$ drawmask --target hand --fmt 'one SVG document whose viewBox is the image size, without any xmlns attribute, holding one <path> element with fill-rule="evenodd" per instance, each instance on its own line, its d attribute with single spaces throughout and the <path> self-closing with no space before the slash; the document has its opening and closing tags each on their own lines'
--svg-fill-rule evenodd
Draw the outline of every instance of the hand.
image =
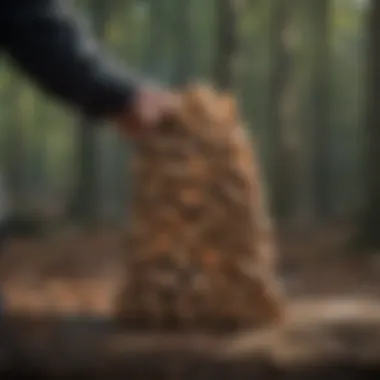
<svg viewBox="0 0 380 380">
<path fill-rule="evenodd" d="M 137 94 L 131 109 L 127 111 L 118 118 L 117 123 L 118 130 L 127 138 L 135 137 L 147 133 L 156 127 L 164 118 L 169 116 L 174 112 L 176 105 L 176 99 L 174 95 L 168 92 L 154 88 L 141 88 Z"/>
</svg>

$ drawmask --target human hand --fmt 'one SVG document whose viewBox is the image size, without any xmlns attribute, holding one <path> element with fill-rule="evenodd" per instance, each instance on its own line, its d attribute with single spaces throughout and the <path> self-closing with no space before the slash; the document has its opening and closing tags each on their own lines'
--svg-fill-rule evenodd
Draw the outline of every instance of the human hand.
<svg viewBox="0 0 380 380">
<path fill-rule="evenodd" d="M 137 93 L 131 107 L 126 110 L 123 114 L 118 117 L 117 122 L 117 128 L 124 137 L 131 138 L 140 136 L 151 131 L 166 117 L 170 116 L 174 111 L 176 107 L 176 97 L 170 92 L 151 87 L 142 87 Z"/>
</svg>

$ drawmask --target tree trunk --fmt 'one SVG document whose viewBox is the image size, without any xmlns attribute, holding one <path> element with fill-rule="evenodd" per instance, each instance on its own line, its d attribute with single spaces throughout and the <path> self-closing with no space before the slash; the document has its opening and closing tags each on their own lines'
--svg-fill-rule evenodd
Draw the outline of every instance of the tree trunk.
<svg viewBox="0 0 380 380">
<path fill-rule="evenodd" d="M 368 78 L 368 94 L 366 124 L 366 131 L 365 135 L 367 139 L 366 144 L 366 165 L 367 203 L 357 243 L 360 248 L 376 249 L 380 249 L 380 171 L 378 167 L 380 160 L 380 127 L 380 113 L 379 109 L 380 89 L 380 2 L 377 0 L 372 0 L 369 15 L 368 29 L 369 37 Z"/>
<path fill-rule="evenodd" d="M 191 8 L 192 0 L 177 0 L 174 6 L 172 17 L 173 23 L 173 31 L 175 38 L 175 51 L 174 55 L 175 59 L 175 68 L 174 72 L 173 85 L 180 87 L 186 85 L 192 74 L 194 48 L 193 50 L 192 32 Z"/>
<path fill-rule="evenodd" d="M 147 73 L 153 77 L 160 77 L 165 71 L 165 57 L 167 42 L 168 29 L 167 27 L 168 13 L 166 1 L 149 0 L 149 26 L 148 39 L 146 49 L 144 66 Z"/>
<path fill-rule="evenodd" d="M 269 107 L 269 127 L 271 128 L 272 156 L 271 174 L 272 178 L 271 185 L 271 200 L 274 215 L 278 218 L 280 223 L 294 216 L 299 206 L 299 195 L 300 149 L 299 134 L 296 127 L 297 121 L 297 101 L 296 97 L 297 85 L 293 72 L 296 31 L 293 22 L 294 0 L 284 1 L 275 0 L 272 4 L 272 28 L 270 45 L 273 49 Z"/>
<path fill-rule="evenodd" d="M 95 120 L 88 116 L 81 116 L 80 118 L 76 140 L 77 148 L 77 153 L 78 171 L 76 187 L 72 207 L 73 218 L 86 226 L 90 226 L 97 222 L 98 216 L 99 189 L 97 178 L 97 152 Z M 101 0 L 91 0 L 90 8 L 93 19 L 93 29 L 100 40 L 104 38 L 106 24 L 109 12 L 109 4 Z"/>
<path fill-rule="evenodd" d="M 311 63 L 312 67 L 311 78 L 311 113 L 310 117 L 311 133 L 312 159 L 313 198 L 314 216 L 318 221 L 324 221 L 332 210 L 330 166 L 331 159 L 330 152 L 330 130 L 331 132 L 329 105 L 329 37 L 329 10 L 330 0 L 311 0 L 309 4 L 311 32 L 311 45 L 313 49 Z"/>
<path fill-rule="evenodd" d="M 19 208 L 25 200 L 24 195 L 23 164 L 24 148 L 22 120 L 21 120 L 19 112 L 21 96 L 21 92 L 22 90 L 19 83 L 14 78 L 10 84 L 11 88 L 9 92 L 10 98 L 13 99 L 11 110 L 11 112 L 8 117 L 8 124 L 6 133 L 5 160 L 5 178 L 13 204 Z"/>
<path fill-rule="evenodd" d="M 96 193 L 97 184 L 95 180 L 96 176 L 96 166 L 95 162 L 96 152 L 96 148 L 95 144 L 96 140 L 95 132 L 92 119 L 85 117 L 81 117 L 79 123 L 76 140 L 77 150 L 78 173 L 73 206 L 73 215 L 76 220 L 86 225 L 91 224 L 96 217 L 96 207 L 97 191 Z"/>
<path fill-rule="evenodd" d="M 236 67 L 238 55 L 239 42 L 238 27 L 240 5 L 241 5 L 240 1 L 234 0 L 220 0 L 216 2 L 217 6 L 216 11 L 217 16 L 216 25 L 216 33 L 214 78 L 216 86 L 221 90 L 233 89 L 236 81 Z"/>
</svg>

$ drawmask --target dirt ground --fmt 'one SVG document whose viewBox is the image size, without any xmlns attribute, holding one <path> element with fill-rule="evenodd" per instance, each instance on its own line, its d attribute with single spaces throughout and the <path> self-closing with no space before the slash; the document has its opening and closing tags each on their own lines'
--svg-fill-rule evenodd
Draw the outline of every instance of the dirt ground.
<svg viewBox="0 0 380 380">
<path fill-rule="evenodd" d="M 12 242 L 0 259 L 0 278 L 6 292 L 7 305 L 12 308 L 26 307 L 32 310 L 45 309 L 85 309 L 108 314 L 112 308 L 113 297 L 118 290 L 123 277 L 123 256 L 128 254 L 125 248 L 122 229 L 110 231 L 105 229 L 87 234 L 72 230 L 62 231 L 43 241 L 22 240 Z M 277 238 L 279 249 L 279 274 L 288 294 L 292 299 L 300 297 L 305 298 L 324 296 L 380 296 L 380 254 L 367 254 L 347 255 L 347 243 L 352 234 L 352 230 L 346 226 L 331 226 L 307 233 L 282 234 Z"/>
<path fill-rule="evenodd" d="M 89 319 L 85 321 L 85 328 L 65 322 L 65 327 L 51 329 L 52 323 L 40 320 L 31 325 L 16 320 L 12 322 L 29 354 L 29 359 L 49 366 L 51 371 L 63 378 L 69 367 L 76 374 L 78 363 L 88 378 L 97 378 L 89 372 L 102 370 L 105 378 L 113 378 L 115 367 L 124 376 L 151 378 L 235 378 L 238 373 L 240 378 L 262 377 L 266 378 L 306 378 L 313 374 L 314 378 L 354 378 L 379 375 L 380 371 L 376 366 L 379 360 L 380 324 L 380 255 L 374 254 L 347 255 L 347 243 L 353 231 L 346 226 L 330 226 L 311 233 L 281 234 L 278 239 L 280 264 L 279 273 L 289 295 L 290 318 L 286 326 L 279 331 L 269 330 L 256 333 L 243 332 L 240 336 L 228 337 L 222 341 L 196 336 L 175 338 L 153 336 L 135 337 L 112 332 L 109 325 L 98 321 L 90 327 Z M 5 292 L 7 310 L 25 312 L 29 314 L 52 313 L 95 314 L 108 317 L 113 309 L 113 301 L 123 278 L 123 256 L 126 255 L 122 229 L 110 231 L 106 229 L 85 234 L 74 230 L 61 232 L 43 241 L 13 241 L 0 259 L 0 276 Z M 290 362 L 303 362 L 306 358 L 319 363 L 317 369 L 294 373 L 288 372 Z M 183 375 L 173 375 L 172 363 L 178 361 L 182 363 L 178 371 L 185 371 Z M 145 372 L 149 362 L 152 373 Z M 102 369 L 94 363 L 104 363 Z M 363 357 L 367 363 L 360 367 Z M 189 371 L 195 366 L 200 371 Z M 338 365 L 339 371 L 333 370 Z"/>
</svg>

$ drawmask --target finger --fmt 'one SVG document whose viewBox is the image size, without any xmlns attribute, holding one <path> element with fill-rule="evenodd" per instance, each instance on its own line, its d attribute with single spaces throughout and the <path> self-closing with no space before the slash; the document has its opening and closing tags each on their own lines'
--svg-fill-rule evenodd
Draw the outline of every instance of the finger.
<svg viewBox="0 0 380 380">
<path fill-rule="evenodd" d="M 162 111 L 159 104 L 155 103 L 154 103 L 149 104 L 147 103 L 143 105 L 142 109 L 140 109 L 140 113 L 139 118 L 141 122 L 143 128 L 150 128 L 157 125 L 158 121 L 159 122 Z"/>
<path fill-rule="evenodd" d="M 165 112 L 167 116 L 174 116 L 178 114 L 181 106 L 181 99 L 178 95 L 174 94 L 169 94 L 166 96 L 165 103 Z"/>
</svg>

